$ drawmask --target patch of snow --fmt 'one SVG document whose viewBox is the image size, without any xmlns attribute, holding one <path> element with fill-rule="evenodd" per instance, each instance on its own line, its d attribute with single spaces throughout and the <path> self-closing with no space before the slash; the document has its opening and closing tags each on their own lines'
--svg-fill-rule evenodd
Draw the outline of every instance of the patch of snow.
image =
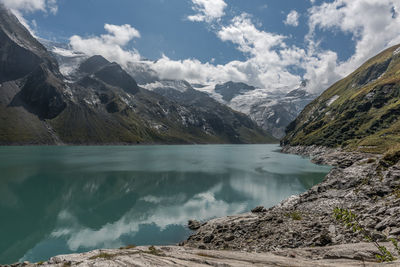
<svg viewBox="0 0 400 267">
<path fill-rule="evenodd" d="M 278 102 L 279 97 L 272 92 L 262 89 L 258 89 L 251 91 L 244 93 L 246 94 L 239 95 L 234 98 L 230 101 L 228 105 L 233 109 L 241 112 L 246 114 L 250 114 L 252 109 L 254 106 L 263 107 L 268 107 L 274 105 Z"/>
<path fill-rule="evenodd" d="M 224 101 L 222 95 L 216 92 L 215 93 L 215 89 L 216 83 L 210 83 L 212 84 L 207 84 L 201 85 L 201 87 L 192 85 L 196 91 L 197 90 L 206 93 L 211 97 L 217 101 L 223 104 L 227 104 L 225 100 Z"/>
<path fill-rule="evenodd" d="M 400 54 L 400 47 L 398 48 L 393 52 L 393 56 L 395 56 L 399 54 Z"/>
<path fill-rule="evenodd" d="M 163 84 L 162 83 L 157 81 L 157 82 L 141 85 L 140 86 L 148 90 L 152 91 L 158 88 L 163 87 Z"/>
<path fill-rule="evenodd" d="M 81 53 L 71 50 L 53 46 L 54 47 L 50 50 L 54 53 L 64 57 L 84 57 L 85 55 Z"/>
<path fill-rule="evenodd" d="M 382 73 L 376 80 L 378 80 L 382 78 L 386 73 L 386 72 Z"/>
<path fill-rule="evenodd" d="M 152 128 L 158 131 L 166 130 L 167 128 L 167 127 L 161 124 L 153 123 L 151 126 Z"/>
<path fill-rule="evenodd" d="M 329 106 L 335 102 L 340 96 L 338 95 L 333 96 L 331 99 L 330 98 L 327 102 L 327 106 Z"/>
<path fill-rule="evenodd" d="M 176 80 L 161 80 L 163 81 L 159 81 L 142 85 L 141 86 L 146 89 L 149 90 L 153 91 L 153 90 L 161 88 L 168 88 L 173 89 L 180 92 L 185 92 L 191 88 L 189 84 L 184 81 Z"/>
<path fill-rule="evenodd" d="M 128 106 L 131 107 L 131 105 L 128 99 L 124 97 L 121 96 L 121 100 Z"/>
<path fill-rule="evenodd" d="M 88 105 L 95 106 L 101 103 L 100 99 L 94 95 L 92 96 L 87 97 L 89 98 L 85 98 L 83 99 Z"/>
<path fill-rule="evenodd" d="M 77 68 L 76 66 L 68 65 L 60 65 L 59 69 L 62 75 L 67 76 L 67 77 L 71 75 Z"/>
</svg>

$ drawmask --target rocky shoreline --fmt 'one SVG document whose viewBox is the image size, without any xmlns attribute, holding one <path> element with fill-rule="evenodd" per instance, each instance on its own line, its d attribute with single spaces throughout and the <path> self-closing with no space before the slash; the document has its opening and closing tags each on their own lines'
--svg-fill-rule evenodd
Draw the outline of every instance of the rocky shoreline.
<svg viewBox="0 0 400 267">
<path fill-rule="evenodd" d="M 337 207 L 349 209 L 359 216 L 360 222 L 373 237 L 380 241 L 385 241 L 389 237 L 400 238 L 400 165 L 398 164 L 381 169 L 381 155 L 367 154 L 315 147 L 284 147 L 283 152 L 307 156 L 311 157 L 313 162 L 319 164 L 328 164 L 334 167 L 322 182 L 299 196 L 293 196 L 278 205 L 267 210 L 257 209 L 252 213 L 215 219 L 207 222 L 200 227 L 183 245 L 203 249 L 224 249 L 257 252 L 270 252 L 287 249 L 336 245 L 362 242 L 364 238 L 362 234 L 356 233 L 337 222 L 333 216 L 333 209 Z"/>
<path fill-rule="evenodd" d="M 384 242 L 389 238 L 400 238 L 400 163 L 390 166 L 382 164 L 382 155 L 352 152 L 316 147 L 284 147 L 283 152 L 311 157 L 314 163 L 334 166 L 322 182 L 301 195 L 291 197 L 272 208 L 267 209 L 259 207 L 249 213 L 214 219 L 203 223 L 191 220 L 189 227 L 197 231 L 179 246 L 131 248 L 129 254 L 124 250 L 95 251 L 87 253 L 54 257 L 41 265 L 47 266 L 200 266 L 209 265 L 214 266 L 308 266 L 312 265 L 317 266 L 376 266 L 375 255 L 377 251 L 371 243 L 361 243 L 365 240 L 362 234 L 356 233 L 337 222 L 333 216 L 333 209 L 337 207 L 348 209 L 358 215 L 360 223 L 374 239 Z M 390 243 L 384 244 L 396 256 L 400 257 Z M 400 260 L 389 264 L 393 266 L 400 266 Z"/>
</svg>

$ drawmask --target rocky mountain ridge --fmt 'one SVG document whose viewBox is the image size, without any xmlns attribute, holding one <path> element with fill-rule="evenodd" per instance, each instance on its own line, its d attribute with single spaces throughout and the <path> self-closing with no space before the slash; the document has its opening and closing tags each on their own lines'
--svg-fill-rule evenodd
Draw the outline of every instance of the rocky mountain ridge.
<svg viewBox="0 0 400 267">
<path fill-rule="evenodd" d="M 78 69 L 68 69 L 68 65 L 61 68 L 69 71 L 66 77 L 59 70 L 58 62 L 52 54 L 28 32 L 12 13 L 0 4 L 0 53 L 1 57 L 0 72 L 0 144 L 116 144 L 159 143 L 260 143 L 271 142 L 275 140 L 244 115 L 216 104 L 219 112 L 205 108 L 201 109 L 193 106 L 184 104 L 138 86 L 134 78 L 117 64 L 109 62 L 99 55 L 88 59 L 81 55 L 68 53 L 66 49 L 58 56 L 69 60 L 73 63 L 79 62 Z"/>
<path fill-rule="evenodd" d="M 285 135 L 285 129 L 287 125 L 295 119 L 306 105 L 318 96 L 306 91 L 307 82 L 303 81 L 298 88 L 285 93 L 289 89 L 285 88 L 272 92 L 261 89 L 239 82 L 229 82 L 213 85 L 191 84 L 186 81 L 182 80 L 161 79 L 159 74 L 151 67 L 151 62 L 145 60 L 138 62 L 129 62 L 124 68 L 137 82 L 140 86 L 149 90 L 154 91 L 168 98 L 171 97 L 175 100 L 182 98 L 177 96 L 177 90 L 185 95 L 194 94 L 193 89 L 200 93 L 195 96 L 202 96 L 203 102 L 196 102 L 200 105 L 206 101 L 212 102 L 216 101 L 248 116 L 266 131 L 272 134 L 275 138 L 280 139 Z M 67 46 L 60 44 L 55 44 L 42 39 L 42 41 L 58 60 L 63 74 L 73 80 L 77 78 L 73 76 L 74 70 L 88 57 L 74 51 Z M 183 93 L 189 89 L 188 93 Z"/>
</svg>

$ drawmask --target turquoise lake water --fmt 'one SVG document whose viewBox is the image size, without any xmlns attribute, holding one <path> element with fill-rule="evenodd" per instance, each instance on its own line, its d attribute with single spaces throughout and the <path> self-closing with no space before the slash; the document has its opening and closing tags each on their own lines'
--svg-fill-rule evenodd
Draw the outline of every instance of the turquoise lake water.
<svg viewBox="0 0 400 267">
<path fill-rule="evenodd" d="M 246 212 L 259 205 L 270 207 L 292 195 L 302 193 L 323 179 L 331 167 L 313 165 L 307 158 L 279 153 L 278 145 L 189 145 L 185 146 L 130 146 L 74 147 L 0 147 L 0 264 L 27 260 L 33 262 L 45 260 L 55 255 L 87 251 L 99 248 L 116 248 L 130 244 L 141 245 L 159 245 L 175 244 L 187 238 L 192 232 L 185 227 L 189 219 L 205 220 L 216 217 Z"/>
</svg>

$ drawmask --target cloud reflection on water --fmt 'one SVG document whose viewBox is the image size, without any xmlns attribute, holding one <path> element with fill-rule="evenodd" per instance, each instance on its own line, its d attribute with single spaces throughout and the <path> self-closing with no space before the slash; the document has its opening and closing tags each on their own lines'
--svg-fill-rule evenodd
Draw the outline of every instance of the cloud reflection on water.
<svg viewBox="0 0 400 267">
<path fill-rule="evenodd" d="M 7 214 L 0 223 L 0 227 L 9 230 L 0 244 L 0 261 L 6 263 L 20 260 L 41 261 L 53 255 L 85 251 L 98 248 L 114 248 L 129 244 L 143 245 L 176 243 L 185 239 L 191 232 L 185 227 L 188 219 L 204 220 L 216 217 L 245 212 L 258 205 L 272 206 L 288 196 L 302 192 L 323 178 L 329 168 L 313 165 L 307 159 L 275 152 L 277 146 L 266 145 L 248 146 L 153 146 L 131 147 L 49 147 L 8 148 L 0 153 L 0 169 L 3 175 L 0 179 L 0 213 Z"/>
</svg>

